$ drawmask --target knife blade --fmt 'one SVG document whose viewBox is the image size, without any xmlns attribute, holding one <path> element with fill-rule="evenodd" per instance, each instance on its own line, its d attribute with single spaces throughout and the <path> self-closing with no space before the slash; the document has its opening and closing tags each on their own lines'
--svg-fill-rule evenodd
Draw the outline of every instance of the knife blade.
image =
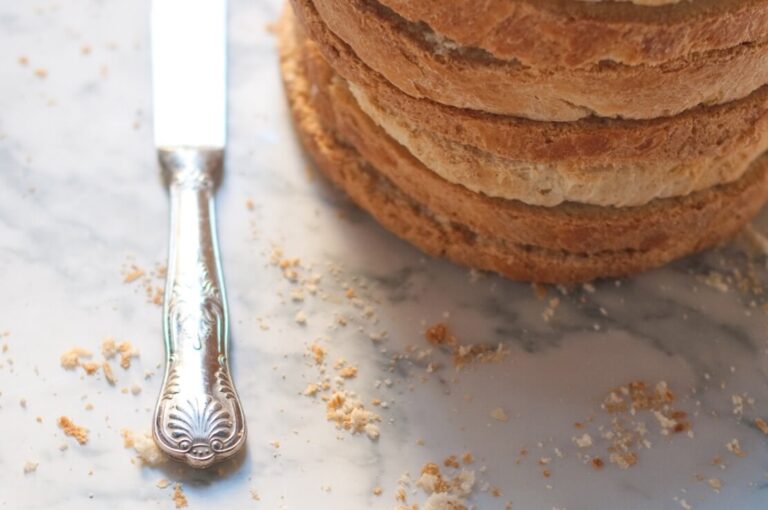
<svg viewBox="0 0 768 510">
<path fill-rule="evenodd" d="M 181 146 L 224 147 L 226 140 L 226 118 L 227 56 L 226 39 L 227 5 L 226 0 L 153 0 L 151 16 L 154 128 L 155 142 L 158 147 Z"/>
</svg>

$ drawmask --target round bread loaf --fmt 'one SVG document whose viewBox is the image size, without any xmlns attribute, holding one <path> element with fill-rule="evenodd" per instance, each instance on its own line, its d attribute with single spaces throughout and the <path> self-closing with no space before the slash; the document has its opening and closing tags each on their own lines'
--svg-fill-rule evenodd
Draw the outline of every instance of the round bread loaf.
<svg viewBox="0 0 768 510">
<path fill-rule="evenodd" d="M 281 31 L 281 63 L 287 94 L 298 132 L 307 150 L 323 172 L 388 229 L 434 255 L 443 255 L 457 262 L 481 269 L 493 270 L 511 278 L 544 282 L 579 282 L 605 276 L 619 276 L 647 269 L 710 246 L 730 236 L 755 214 L 768 196 L 768 159 L 760 158 L 744 176 L 731 184 L 716 186 L 684 197 L 655 200 L 642 207 L 620 208 L 565 204 L 554 207 L 529 206 L 518 201 L 489 198 L 442 179 L 420 163 L 403 147 L 390 138 L 367 116 L 329 68 L 307 66 L 306 54 L 291 27 L 289 16 Z"/>
</svg>

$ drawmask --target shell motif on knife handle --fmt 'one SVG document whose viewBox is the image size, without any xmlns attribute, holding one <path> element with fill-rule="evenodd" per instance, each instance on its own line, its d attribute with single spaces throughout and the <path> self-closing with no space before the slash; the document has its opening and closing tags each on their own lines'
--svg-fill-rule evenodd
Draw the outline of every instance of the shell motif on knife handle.
<svg viewBox="0 0 768 510">
<path fill-rule="evenodd" d="M 235 454 L 244 446 L 246 434 L 244 414 L 231 377 L 228 364 L 228 314 L 215 228 L 215 212 L 213 195 L 222 171 L 223 151 L 191 148 L 161 149 L 158 156 L 171 197 L 171 235 L 163 312 L 166 353 L 166 371 L 153 422 L 153 435 L 158 446 L 171 457 L 197 468 L 204 468 Z"/>
</svg>

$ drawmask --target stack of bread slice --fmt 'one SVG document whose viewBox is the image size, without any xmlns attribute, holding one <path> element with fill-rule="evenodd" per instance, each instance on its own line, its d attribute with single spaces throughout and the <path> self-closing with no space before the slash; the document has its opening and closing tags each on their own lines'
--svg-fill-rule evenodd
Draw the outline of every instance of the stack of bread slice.
<svg viewBox="0 0 768 510">
<path fill-rule="evenodd" d="M 638 272 L 709 247 L 731 236 L 761 208 L 768 192 L 768 70 L 768 0 L 292 0 L 280 28 L 281 67 L 292 112 L 301 140 L 320 169 L 384 226 L 429 253 L 516 279 L 543 282 L 575 282 Z"/>
</svg>

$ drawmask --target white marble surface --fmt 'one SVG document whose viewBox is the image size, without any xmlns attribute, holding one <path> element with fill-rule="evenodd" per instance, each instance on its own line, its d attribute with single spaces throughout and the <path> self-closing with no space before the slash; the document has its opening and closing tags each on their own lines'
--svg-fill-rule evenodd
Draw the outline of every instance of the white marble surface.
<svg viewBox="0 0 768 510">
<path fill-rule="evenodd" d="M 392 509 L 398 480 L 406 471 L 415 476 L 425 462 L 472 450 L 478 479 L 501 488 L 499 499 L 477 489 L 469 501 L 479 509 L 501 509 L 511 500 L 514 509 L 631 510 L 684 508 L 754 510 L 768 507 L 768 446 L 752 420 L 768 414 L 766 297 L 730 286 L 724 293 L 701 281 L 711 269 L 728 274 L 752 261 L 759 281 L 766 281 L 765 255 L 746 256 L 744 242 L 630 280 L 599 282 L 594 293 L 578 288 L 537 299 L 530 288 L 427 258 L 382 230 L 321 179 L 311 177 L 289 125 L 279 80 L 273 37 L 265 27 L 279 15 L 280 1 L 231 0 L 231 140 L 226 181 L 220 193 L 220 231 L 231 304 L 234 370 L 251 428 L 247 453 L 218 472 L 190 472 L 175 466 L 140 468 L 122 445 L 119 429 L 147 430 L 161 373 L 143 379 L 162 359 L 160 308 L 146 301 L 141 282 L 122 283 L 122 267 L 132 262 L 148 269 L 164 261 L 167 202 L 157 176 L 151 137 L 147 0 L 1 1 L 0 6 L 0 326 L 9 349 L 0 357 L 0 509 L 172 508 L 171 490 L 154 487 L 159 477 L 182 482 L 191 508 L 338 509 Z M 635 380 L 666 381 L 679 398 L 675 406 L 690 413 L 694 434 L 662 437 L 655 418 L 643 414 L 653 447 L 640 451 L 638 465 L 624 471 L 611 464 L 596 472 L 578 458 L 573 421 L 595 418 L 588 428 L 596 443 L 586 452 L 608 458 L 597 426 L 610 423 L 599 403 L 611 388 Z M 359 375 L 345 384 L 367 403 L 374 397 L 385 400 L 379 441 L 337 430 L 326 418 L 323 401 L 299 395 L 320 374 L 305 349 L 316 340 L 328 350 L 329 365 L 340 356 L 359 367 Z M 118 385 L 60 368 L 59 355 L 75 345 L 98 351 L 99 342 L 108 335 L 131 340 L 142 352 L 129 371 L 117 369 Z M 425 325 L 445 320 L 462 343 L 503 343 L 512 354 L 501 364 L 475 364 L 456 373 L 449 355 L 438 350 L 417 361 Z M 318 294 L 293 303 L 292 285 L 269 260 L 275 246 L 301 261 L 300 275 L 323 274 Z M 54 421 L 63 414 L 92 431 L 84 447 L 63 436 Z M 747 393 L 743 416 L 733 414 L 732 395 Z M 561 301 L 548 322 L 541 316 L 553 296 Z M 747 456 L 739 458 L 725 448 L 736 437 Z M 489 412 L 499 406 L 508 413 L 508 422 L 492 420 Z M 550 478 L 543 478 L 539 458 L 552 457 Z M 362 306 L 344 296 L 345 282 L 355 288 Z M 695 475 L 722 480 L 719 494 Z M 137 396 L 119 390 L 136 382 L 143 389 Z M 423 502 L 423 493 L 408 491 L 409 503 Z M 39 462 L 36 472 L 22 473 L 27 461 Z M 346 328 L 334 323 L 337 313 L 349 318 Z M 757 232 L 768 232 L 768 222 L 756 222 Z M 726 469 L 710 463 L 719 454 Z M 294 321 L 303 309 L 306 326 Z M 531 453 L 516 464 L 522 447 Z M 428 373 L 428 362 L 444 366 Z M 385 330 L 385 340 L 370 340 Z"/>
</svg>

